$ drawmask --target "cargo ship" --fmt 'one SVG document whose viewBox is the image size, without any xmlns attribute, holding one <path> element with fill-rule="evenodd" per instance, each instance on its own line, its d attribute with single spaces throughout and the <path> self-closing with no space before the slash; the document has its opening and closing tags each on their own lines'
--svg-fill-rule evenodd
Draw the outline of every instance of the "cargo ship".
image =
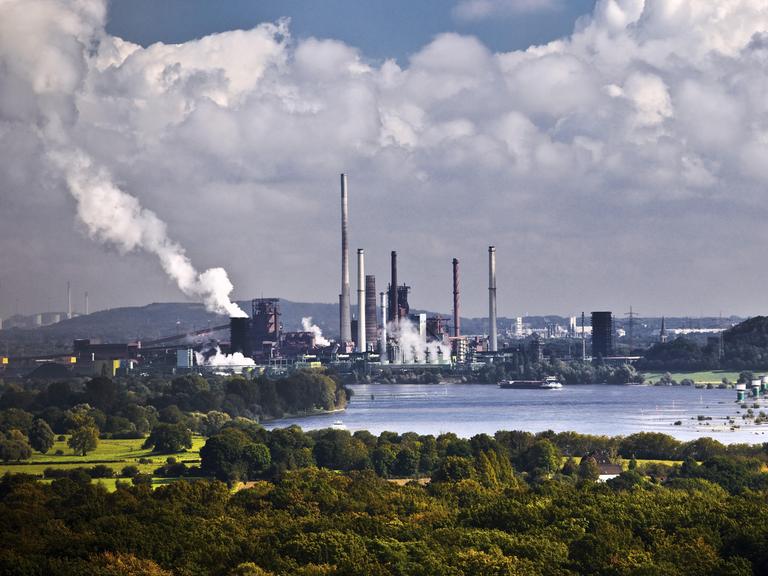
<svg viewBox="0 0 768 576">
<path fill-rule="evenodd" d="M 560 389 L 564 386 L 553 375 L 543 380 L 503 380 L 498 383 L 499 388 L 506 389 Z"/>
</svg>

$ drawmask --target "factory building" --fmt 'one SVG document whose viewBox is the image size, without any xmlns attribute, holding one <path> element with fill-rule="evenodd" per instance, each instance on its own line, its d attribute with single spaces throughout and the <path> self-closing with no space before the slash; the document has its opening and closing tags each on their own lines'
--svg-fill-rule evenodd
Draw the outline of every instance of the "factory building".
<svg viewBox="0 0 768 576">
<path fill-rule="evenodd" d="M 592 328 L 592 358 L 606 358 L 613 355 L 613 323 L 612 312 L 608 311 L 591 312 Z"/>
<path fill-rule="evenodd" d="M 282 328 L 280 321 L 279 299 L 273 298 L 261 298 L 252 300 L 252 317 L 230 318 L 230 353 L 240 352 L 246 357 L 270 359 L 275 356 L 280 339 Z"/>
</svg>

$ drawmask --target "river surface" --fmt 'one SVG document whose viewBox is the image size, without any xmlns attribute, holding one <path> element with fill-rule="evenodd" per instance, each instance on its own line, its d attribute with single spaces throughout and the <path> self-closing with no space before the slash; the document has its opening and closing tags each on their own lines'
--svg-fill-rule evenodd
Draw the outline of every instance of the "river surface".
<svg viewBox="0 0 768 576">
<path fill-rule="evenodd" d="M 308 417 L 280 419 L 266 423 L 268 429 L 296 424 L 307 430 L 327 428 L 340 420 L 348 431 L 367 430 L 378 435 L 381 431 L 408 432 L 437 435 L 451 431 L 464 438 L 480 433 L 492 434 L 499 430 L 523 430 L 533 432 L 548 430 L 604 435 L 627 435 L 642 431 L 664 432 L 685 441 L 708 435 L 724 443 L 748 442 L 757 443 L 768 442 L 768 425 L 757 426 L 741 418 L 746 411 L 736 402 L 736 390 L 706 390 L 689 387 L 619 386 L 597 385 L 566 386 L 559 390 L 505 390 L 492 385 L 455 384 L 426 385 L 359 384 L 350 386 L 354 393 L 345 411 Z M 759 400 L 760 408 L 753 411 L 768 410 L 768 400 Z M 727 417 L 735 420 L 736 429 L 732 430 Z M 713 420 L 699 421 L 699 415 Z M 755 401 L 748 399 L 750 408 Z"/>
</svg>

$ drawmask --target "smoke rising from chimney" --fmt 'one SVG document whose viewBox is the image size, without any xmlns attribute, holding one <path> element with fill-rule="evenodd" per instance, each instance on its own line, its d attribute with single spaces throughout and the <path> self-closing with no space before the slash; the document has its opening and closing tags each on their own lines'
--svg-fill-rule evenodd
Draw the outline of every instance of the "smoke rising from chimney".
<svg viewBox="0 0 768 576">
<path fill-rule="evenodd" d="M 323 336 L 322 329 L 318 326 L 312 322 L 312 317 L 303 317 L 301 321 L 302 329 L 306 332 L 311 332 L 314 334 L 316 346 L 321 347 L 327 347 L 331 344 L 329 340 Z"/>
<path fill-rule="evenodd" d="M 115 185 L 106 169 L 96 166 L 90 157 L 81 151 L 66 151 L 58 150 L 50 154 L 54 164 L 64 173 L 69 190 L 77 203 L 77 215 L 85 225 L 91 238 L 102 243 L 114 246 L 123 254 L 140 249 L 157 257 L 163 269 L 185 295 L 201 300 L 208 311 L 233 317 L 247 317 L 246 313 L 229 298 L 233 287 L 224 268 L 212 268 L 200 273 L 195 269 L 182 246 L 169 238 L 166 224 L 152 211 L 142 207 L 137 198 L 121 190 Z"/>
</svg>

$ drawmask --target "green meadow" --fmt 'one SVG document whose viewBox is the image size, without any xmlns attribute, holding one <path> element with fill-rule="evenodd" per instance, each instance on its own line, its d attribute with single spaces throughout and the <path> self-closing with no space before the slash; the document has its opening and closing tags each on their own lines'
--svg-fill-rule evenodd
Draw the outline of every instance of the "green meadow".
<svg viewBox="0 0 768 576">
<path fill-rule="evenodd" d="M 84 456 L 75 455 L 72 449 L 67 446 L 66 440 L 57 440 L 51 450 L 45 454 L 34 452 L 31 459 L 18 463 L 0 463 L 0 473 L 24 473 L 42 476 L 45 468 L 68 469 L 91 466 L 102 464 L 112 468 L 118 476 L 125 466 L 134 465 L 143 473 L 152 474 L 154 470 L 163 465 L 170 456 L 179 462 L 183 462 L 188 466 L 198 466 L 200 462 L 199 450 L 205 443 L 205 437 L 194 435 L 192 448 L 176 453 L 162 454 L 154 453 L 149 449 L 141 448 L 145 439 L 100 439 L 98 448 Z M 115 479 L 98 479 L 97 481 L 114 488 Z M 169 479 L 155 478 L 157 484 Z M 139 463 L 140 458 L 145 463 Z"/>
<path fill-rule="evenodd" d="M 739 377 L 739 372 L 725 371 L 703 371 L 699 372 L 671 372 L 670 374 L 673 380 L 680 382 L 685 379 L 693 380 L 697 384 L 712 384 L 717 385 L 721 383 L 723 378 L 727 378 L 730 383 L 735 383 Z M 660 380 L 666 373 L 662 372 L 651 372 L 649 373 L 644 373 L 646 383 L 654 383 Z"/>
</svg>

